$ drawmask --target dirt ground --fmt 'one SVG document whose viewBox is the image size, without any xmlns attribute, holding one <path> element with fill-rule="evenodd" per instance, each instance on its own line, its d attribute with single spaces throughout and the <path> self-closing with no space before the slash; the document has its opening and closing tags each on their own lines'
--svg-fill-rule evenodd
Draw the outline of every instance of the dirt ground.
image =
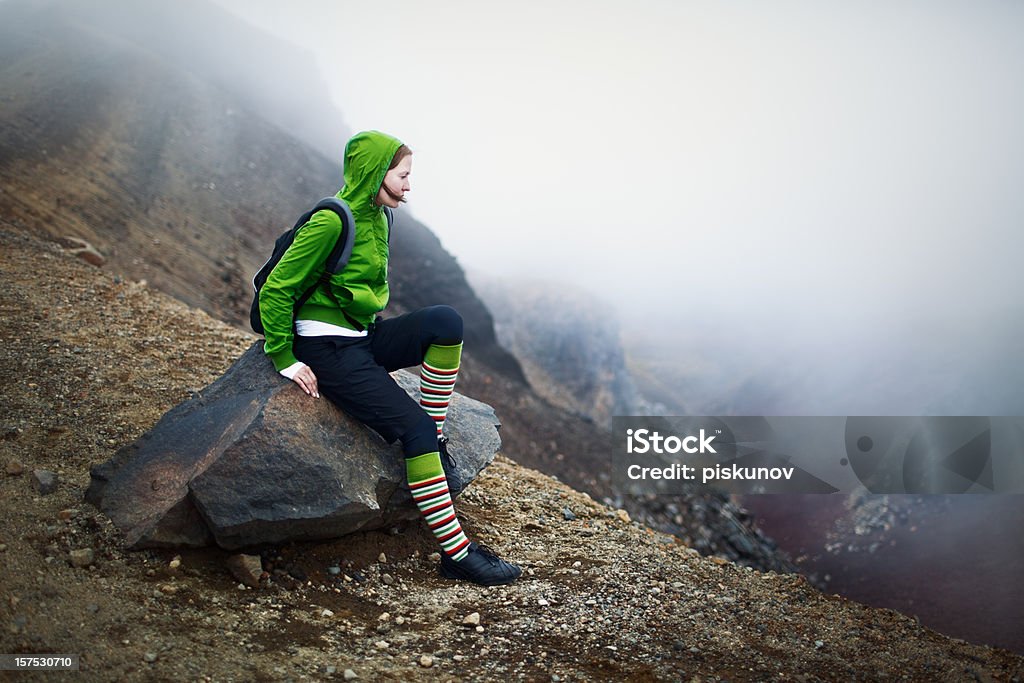
<svg viewBox="0 0 1024 683">
<path fill-rule="evenodd" d="M 799 576 L 759 572 L 699 553 L 533 470 L 515 465 L 513 452 L 502 455 L 461 497 L 456 506 L 468 532 L 526 568 L 522 579 L 510 587 L 484 588 L 447 581 L 436 574 L 435 543 L 422 525 L 346 537 L 335 542 L 260 548 L 266 576 L 256 588 L 243 587 L 227 570 L 223 550 L 125 552 L 119 530 L 83 500 L 90 469 L 148 430 L 164 412 L 216 378 L 250 345 L 252 338 L 174 300 L 64 254 L 57 246 L 4 227 L 0 220 L 0 362 L 5 378 L 0 394 L 0 653 L 79 653 L 82 680 L 290 681 L 335 679 L 404 680 L 808 680 L 1019 681 L 1024 679 L 1024 659 L 1011 653 L 944 637 L 902 615 L 818 592 Z M 43 496 L 33 485 L 35 469 L 57 473 L 57 490 Z M 51 680 L 53 673 L 5 674 L 15 680 Z"/>
</svg>

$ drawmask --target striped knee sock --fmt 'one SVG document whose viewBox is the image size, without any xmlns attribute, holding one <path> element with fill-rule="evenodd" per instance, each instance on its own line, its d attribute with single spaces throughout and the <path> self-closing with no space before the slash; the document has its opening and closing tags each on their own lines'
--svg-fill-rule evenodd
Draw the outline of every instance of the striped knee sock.
<svg viewBox="0 0 1024 683">
<path fill-rule="evenodd" d="M 421 397 L 420 404 L 436 423 L 438 436 L 441 435 L 449 404 L 460 366 L 462 343 L 456 345 L 446 346 L 432 344 L 428 347 L 421 367 L 420 382 Z"/>
<path fill-rule="evenodd" d="M 463 559 L 469 551 L 469 541 L 462 529 L 454 510 L 446 479 L 438 452 L 432 452 L 406 459 L 407 473 L 408 480 L 414 501 L 446 554 L 456 561 Z"/>
</svg>

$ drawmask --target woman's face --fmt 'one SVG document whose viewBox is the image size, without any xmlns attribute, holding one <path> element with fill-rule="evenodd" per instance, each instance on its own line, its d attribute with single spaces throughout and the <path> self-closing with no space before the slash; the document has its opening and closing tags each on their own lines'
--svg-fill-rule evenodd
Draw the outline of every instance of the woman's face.
<svg viewBox="0 0 1024 683">
<path fill-rule="evenodd" d="M 407 155 L 393 168 L 389 170 L 385 176 L 376 198 L 378 205 L 397 208 L 403 199 L 405 194 L 411 190 L 409 179 L 411 172 L 412 155 Z"/>
</svg>

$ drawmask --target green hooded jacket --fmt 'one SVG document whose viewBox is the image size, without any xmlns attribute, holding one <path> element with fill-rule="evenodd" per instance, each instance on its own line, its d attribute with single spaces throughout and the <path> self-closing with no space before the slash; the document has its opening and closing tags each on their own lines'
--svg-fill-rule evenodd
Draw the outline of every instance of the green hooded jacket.
<svg viewBox="0 0 1024 683">
<path fill-rule="evenodd" d="M 298 319 L 319 321 L 354 329 L 345 314 L 367 327 L 387 305 L 389 298 L 387 271 L 389 252 L 386 214 L 374 201 L 393 158 L 402 142 L 375 130 L 354 135 L 345 146 L 344 186 L 337 194 L 351 209 L 357 226 L 351 258 L 344 269 L 330 278 L 328 293 L 326 286 L 317 288 L 298 312 Z M 292 350 L 293 336 L 293 306 L 302 293 L 315 284 L 323 273 L 326 260 L 341 233 L 341 221 L 332 210 L 316 212 L 297 233 L 294 241 L 270 274 L 259 294 L 260 313 L 265 330 L 265 351 L 279 371 L 297 362 Z"/>
</svg>

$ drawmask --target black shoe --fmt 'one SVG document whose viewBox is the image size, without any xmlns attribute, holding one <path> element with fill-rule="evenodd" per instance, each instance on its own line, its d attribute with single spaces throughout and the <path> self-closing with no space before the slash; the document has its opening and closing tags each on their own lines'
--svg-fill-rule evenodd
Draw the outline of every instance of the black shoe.
<svg viewBox="0 0 1024 683">
<path fill-rule="evenodd" d="M 516 565 L 500 559 L 495 553 L 485 546 L 472 542 L 469 547 L 469 553 L 460 561 L 453 560 L 445 553 L 441 552 L 440 574 L 447 578 L 458 579 L 468 581 L 485 586 L 508 584 L 516 580 L 522 573 L 521 568 Z"/>
<path fill-rule="evenodd" d="M 438 449 L 440 456 L 442 467 L 448 483 L 449 494 L 454 498 L 464 489 L 465 484 L 457 471 L 457 464 L 453 456 L 451 456 L 447 449 L 447 445 L 449 441 L 448 437 L 442 436 L 438 440 Z"/>
</svg>

